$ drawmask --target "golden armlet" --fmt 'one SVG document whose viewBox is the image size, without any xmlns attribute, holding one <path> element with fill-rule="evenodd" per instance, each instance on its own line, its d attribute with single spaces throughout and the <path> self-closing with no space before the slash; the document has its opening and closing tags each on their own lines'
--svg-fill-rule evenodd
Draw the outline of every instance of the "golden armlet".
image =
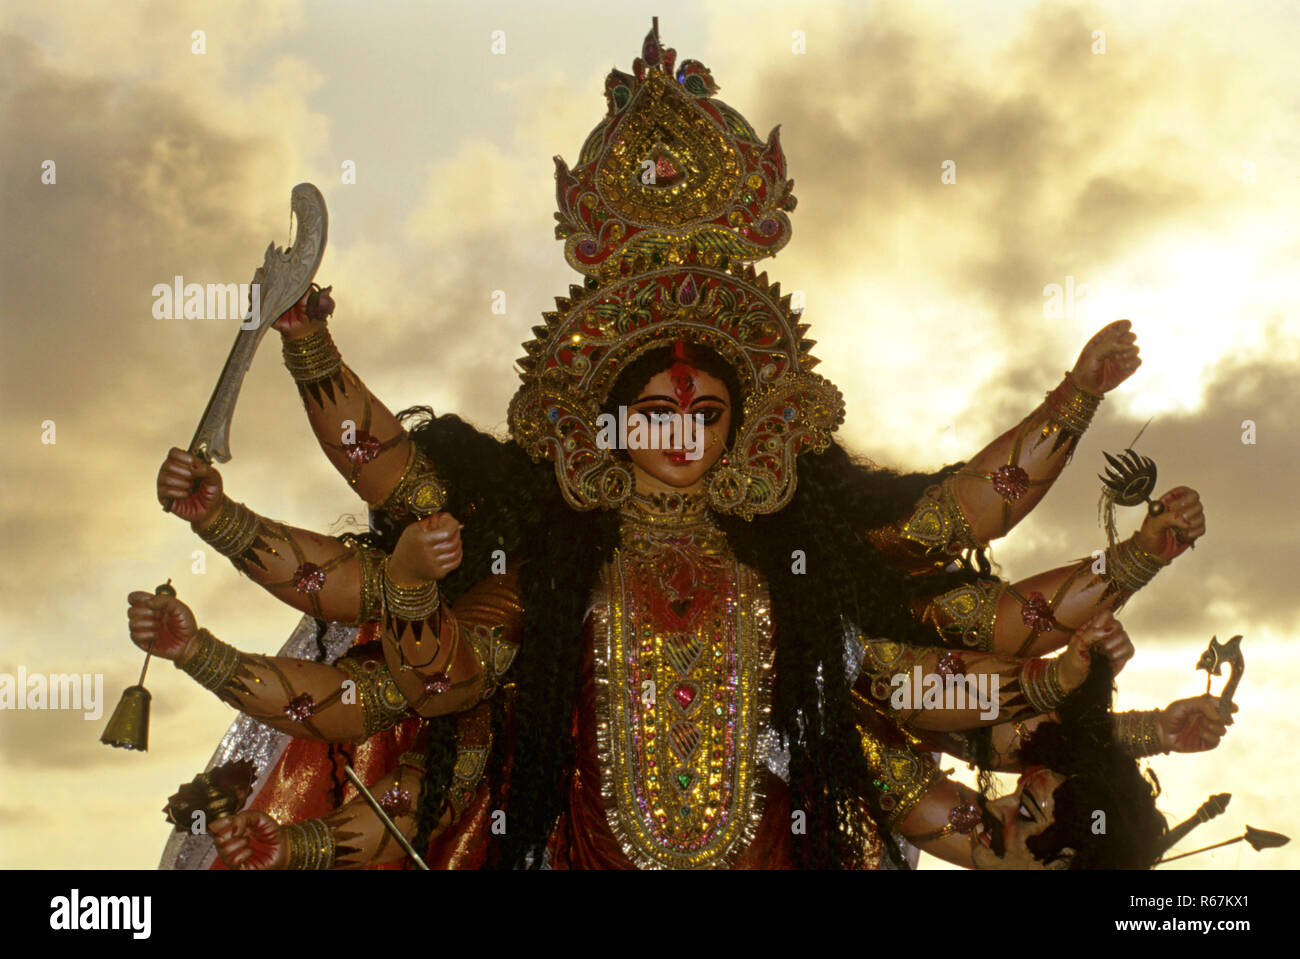
<svg viewBox="0 0 1300 959">
<path fill-rule="evenodd" d="M 406 767 L 416 771 L 423 775 L 426 771 L 427 760 L 425 754 L 412 751 L 401 754 L 398 763 L 399 767 Z"/>
<path fill-rule="evenodd" d="M 383 588 L 383 577 L 386 555 L 380 550 L 358 544 L 356 548 L 358 553 L 360 594 L 358 616 L 355 622 L 359 624 L 375 621 L 382 615 L 384 595 Z"/>
<path fill-rule="evenodd" d="M 329 378 L 339 371 L 341 364 L 341 357 L 326 327 L 300 338 L 283 340 L 282 349 L 285 364 L 296 383 L 310 383 Z"/>
<path fill-rule="evenodd" d="M 282 827 L 281 835 L 287 846 L 287 869 L 302 870 L 325 870 L 333 868 L 336 851 L 336 842 L 332 828 L 323 819 L 309 819 Z"/>
<path fill-rule="evenodd" d="M 399 520 L 419 519 L 437 512 L 443 507 L 446 501 L 446 491 L 439 479 L 431 461 L 412 440 L 407 463 L 395 487 L 382 501 L 369 504 L 373 511 L 390 513 Z"/>
<path fill-rule="evenodd" d="M 361 662 L 350 657 L 344 657 L 336 664 L 349 675 L 355 684 L 358 704 L 362 708 L 364 730 L 366 738 L 391 727 L 406 714 L 408 703 L 397 687 L 385 664 L 375 660 Z"/>
<path fill-rule="evenodd" d="M 217 692 L 224 688 L 233 677 L 239 665 L 241 654 L 237 649 L 219 640 L 206 630 L 201 628 L 198 632 L 195 653 L 183 664 L 176 662 L 176 667 L 187 673 L 206 689 Z"/>
<path fill-rule="evenodd" d="M 1158 711 L 1130 711 L 1113 715 L 1115 742 L 1126 754 L 1135 759 L 1169 752 L 1162 744 L 1157 719 Z"/>
</svg>

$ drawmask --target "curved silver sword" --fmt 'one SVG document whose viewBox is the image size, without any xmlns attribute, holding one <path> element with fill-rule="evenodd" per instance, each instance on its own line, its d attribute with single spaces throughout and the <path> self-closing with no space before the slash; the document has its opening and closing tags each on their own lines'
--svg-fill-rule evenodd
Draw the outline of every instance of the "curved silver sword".
<svg viewBox="0 0 1300 959">
<path fill-rule="evenodd" d="M 321 262 L 326 243 L 328 219 L 324 197 L 312 183 L 300 183 L 292 190 L 291 207 L 297 223 L 296 235 L 290 247 L 284 250 L 269 243 L 262 267 L 256 270 L 253 280 L 254 297 L 249 313 L 245 315 L 227 360 L 189 447 L 190 452 L 208 462 L 227 462 L 231 459 L 229 435 L 234 409 L 242 384 L 259 344 L 272 323 L 306 294 Z"/>
</svg>

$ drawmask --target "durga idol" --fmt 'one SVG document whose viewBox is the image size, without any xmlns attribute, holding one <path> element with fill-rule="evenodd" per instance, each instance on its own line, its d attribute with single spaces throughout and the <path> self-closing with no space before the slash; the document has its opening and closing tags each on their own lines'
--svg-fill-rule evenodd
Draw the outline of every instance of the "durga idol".
<svg viewBox="0 0 1300 959">
<path fill-rule="evenodd" d="M 969 460 L 932 472 L 900 473 L 854 457 L 833 438 L 846 413 L 840 391 L 816 372 L 808 326 L 754 264 L 787 244 L 795 201 L 777 131 L 764 140 L 724 102 L 707 68 L 662 46 L 655 27 L 629 73 L 613 70 L 605 81 L 607 112 L 570 167 L 557 158 L 558 228 L 568 263 L 583 276 L 528 340 L 504 440 L 423 407 L 393 415 L 344 362 L 330 335 L 328 291 L 315 291 L 277 321 L 286 361 L 324 454 L 372 509 L 368 535 L 324 536 L 267 519 L 226 495 L 217 470 L 176 448 L 159 471 L 158 496 L 254 582 L 310 617 L 280 657 L 248 654 L 214 637 L 176 597 L 131 594 L 131 634 L 243 713 L 213 760 L 255 759 L 259 775 L 245 810 L 211 825 L 217 843 L 179 836 L 169 865 L 260 868 L 402 867 L 403 849 L 337 770 L 350 762 L 402 834 L 433 868 L 731 868 L 906 866 L 906 840 L 965 865 L 998 865 L 999 807 L 946 779 L 932 757 L 933 737 L 961 737 L 987 769 L 1021 750 L 1017 736 L 1051 728 L 1025 756 L 1060 756 L 1059 771 L 1036 757 L 1021 785 L 1043 808 L 1083 775 L 1071 748 L 1099 754 L 1087 801 L 1113 805 L 1113 829 L 1048 861 L 1149 866 L 1164 824 L 1133 757 L 1174 748 L 1210 748 L 1223 726 L 1172 747 L 1169 711 L 1125 718 L 1073 708 L 1079 697 L 1108 701 L 1112 673 L 1133 650 L 1111 613 L 1205 532 L 1198 496 L 1182 486 L 1163 497 L 1166 510 L 1109 550 L 1103 574 L 1081 560 L 1012 584 L 993 577 L 984 548 L 1030 513 L 1058 477 L 1103 397 L 1138 369 L 1138 348 L 1127 321 L 1105 327 L 1037 407 Z M 890 676 L 915 670 L 968 676 L 996 692 L 995 709 L 894 706 Z M 626 441 L 642 422 L 667 425 L 668 446 Z M 613 443 L 599 424 L 621 423 Z M 1192 722 L 1199 704 L 1173 711 Z"/>
</svg>

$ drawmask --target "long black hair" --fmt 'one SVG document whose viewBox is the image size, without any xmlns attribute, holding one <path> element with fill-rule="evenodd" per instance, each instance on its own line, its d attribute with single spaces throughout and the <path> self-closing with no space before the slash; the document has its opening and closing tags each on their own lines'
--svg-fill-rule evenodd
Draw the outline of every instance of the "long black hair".
<svg viewBox="0 0 1300 959">
<path fill-rule="evenodd" d="M 903 864 L 887 830 L 852 713 L 849 681 L 845 671 L 845 630 L 852 624 L 868 635 L 930 645 L 939 644 L 935 631 L 918 623 L 906 603 L 918 582 L 887 563 L 868 541 L 864 531 L 902 519 L 926 489 L 963 465 L 954 464 L 934 473 L 901 473 L 854 459 L 837 443 L 823 453 L 801 456 L 795 496 L 784 510 L 749 521 L 721 516 L 720 523 L 737 558 L 762 574 L 771 596 L 775 645 L 772 724 L 790 747 L 792 807 L 807 812 L 808 830 L 795 844 L 796 864 L 809 867 L 851 867 L 865 864 L 864 836 L 872 818 L 894 864 Z M 499 734 L 507 728 L 503 702 L 513 696 L 512 736 L 497 735 L 489 772 L 497 792 L 493 800 L 508 806 L 508 829 L 494 841 L 490 862 L 507 868 L 540 863 L 544 846 L 564 805 L 575 749 L 571 725 L 579 689 L 584 615 L 602 565 L 611 559 L 618 537 L 617 513 L 575 511 L 563 500 L 550 462 L 535 463 L 513 442 L 497 440 L 450 414 L 435 418 L 426 406 L 401 412 L 414 440 L 433 460 L 450 493 L 446 509 L 463 521 L 464 560 L 441 585 L 448 602 L 490 572 L 492 552 L 501 548 L 519 571 L 525 638 L 509 677 L 512 687 L 494 699 L 494 724 Z M 417 849 L 424 845 L 443 810 L 455 754 L 454 721 L 447 717 L 432 723 L 426 780 L 420 801 Z M 671 347 L 628 365 L 610 397 L 635 397 L 654 374 L 672 365 Z M 732 392 L 733 430 L 739 427 L 740 393 L 734 372 L 718 354 L 697 347 L 690 352 L 697 366 L 722 377 Z M 513 740 L 509 782 L 501 781 L 507 739 Z M 966 569 L 950 578 L 967 582 L 974 574 Z M 390 549 L 398 531 L 389 530 Z"/>
<path fill-rule="evenodd" d="M 1087 681 L 1058 709 L 1059 721 L 1042 723 L 1027 735 L 1019 750 L 1022 767 L 1044 765 L 1066 778 L 1053 793 L 1053 822 L 1045 831 L 1028 839 L 1025 846 L 1045 865 L 1068 856 L 1070 869 L 1150 869 L 1161 856 L 1166 842 L 1167 823 L 1155 804 L 1161 788 L 1153 772 L 1143 773 L 1137 761 L 1126 754 L 1114 740 L 1111 711 L 1114 687 L 1113 671 L 1108 660 L 1094 653 Z"/>
</svg>

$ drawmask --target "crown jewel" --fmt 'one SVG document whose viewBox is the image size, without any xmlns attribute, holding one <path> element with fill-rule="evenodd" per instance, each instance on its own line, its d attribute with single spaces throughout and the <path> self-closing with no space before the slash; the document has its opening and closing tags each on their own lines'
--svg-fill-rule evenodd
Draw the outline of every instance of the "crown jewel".
<svg viewBox="0 0 1300 959">
<path fill-rule="evenodd" d="M 718 89 L 706 67 L 687 60 L 673 73 L 677 53 L 659 43 L 657 17 L 630 75 L 613 69 L 606 80 L 607 117 L 588 137 L 573 172 L 557 157 L 558 236 L 565 240 L 565 259 L 587 278 L 543 318 L 519 363 L 524 384 L 509 406 L 510 433 L 530 455 L 552 459 L 565 499 L 578 509 L 618 507 L 633 491 L 632 471 L 596 443 L 595 420 L 619 373 L 643 353 L 684 338 L 714 349 L 736 368 L 743 394 L 743 423 L 727 466 L 714 467 L 707 482 L 713 506 L 748 517 L 784 507 L 795 490 L 794 456 L 808 449 L 824 450 L 843 416 L 843 399 L 833 385 L 814 373 L 807 330 L 777 285 L 756 273 L 751 262 L 778 251 L 790 238 L 788 212 L 795 205 L 776 129 L 763 144 L 743 117 L 711 96 Z"/>
<path fill-rule="evenodd" d="M 630 75 L 615 69 L 606 78 L 607 115 L 586 139 L 577 166 L 571 171 L 560 157 L 555 157 L 558 205 L 556 235 L 565 242 L 565 258 L 577 271 L 600 279 L 617 274 L 640 253 L 668 262 L 692 248 L 724 254 L 733 260 L 752 261 L 775 253 L 790 240 L 790 224 L 786 213 L 796 207 L 776 127 L 763 143 L 741 115 L 711 95 L 718 90 L 706 66 L 688 59 L 673 73 L 677 52 L 660 44 L 656 19 Z"/>
</svg>

